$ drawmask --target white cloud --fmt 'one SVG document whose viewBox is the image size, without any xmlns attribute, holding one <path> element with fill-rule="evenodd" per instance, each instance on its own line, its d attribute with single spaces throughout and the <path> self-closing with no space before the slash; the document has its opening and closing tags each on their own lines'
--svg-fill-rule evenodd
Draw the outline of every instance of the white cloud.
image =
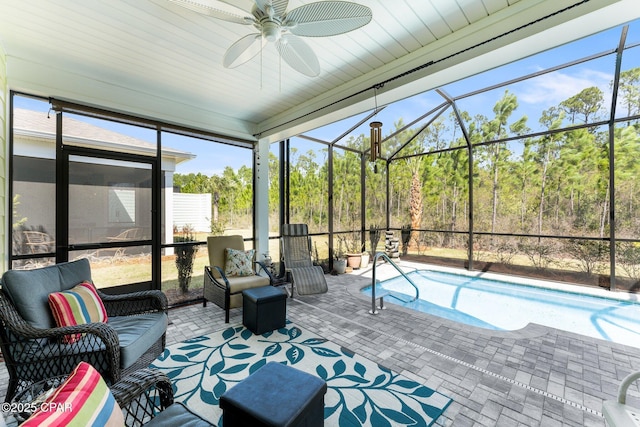
<svg viewBox="0 0 640 427">
<path fill-rule="evenodd" d="M 525 87 L 517 93 L 519 102 L 548 106 L 555 105 L 577 94 L 585 88 L 597 86 L 606 94 L 610 91 L 609 86 L 613 76 L 610 74 L 590 69 L 584 69 L 577 73 L 572 75 L 562 71 L 545 74 L 525 82 Z"/>
</svg>

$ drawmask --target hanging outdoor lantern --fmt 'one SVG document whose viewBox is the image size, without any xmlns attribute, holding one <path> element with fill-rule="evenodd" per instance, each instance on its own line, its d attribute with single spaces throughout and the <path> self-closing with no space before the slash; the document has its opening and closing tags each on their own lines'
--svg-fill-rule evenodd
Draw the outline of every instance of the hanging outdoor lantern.
<svg viewBox="0 0 640 427">
<path fill-rule="evenodd" d="M 378 121 L 373 121 L 369 123 L 371 128 L 370 141 L 370 161 L 374 163 L 381 154 L 382 128 L 382 122 Z M 374 91 L 374 99 L 375 105 L 374 114 L 377 114 L 378 109 L 377 104 L 377 89 L 382 88 L 384 84 L 378 84 L 373 87 Z"/>
<path fill-rule="evenodd" d="M 382 129 L 382 122 L 374 121 L 370 123 L 371 130 L 370 139 L 370 161 L 374 163 L 379 156 L 380 158 L 381 151 Z"/>
</svg>

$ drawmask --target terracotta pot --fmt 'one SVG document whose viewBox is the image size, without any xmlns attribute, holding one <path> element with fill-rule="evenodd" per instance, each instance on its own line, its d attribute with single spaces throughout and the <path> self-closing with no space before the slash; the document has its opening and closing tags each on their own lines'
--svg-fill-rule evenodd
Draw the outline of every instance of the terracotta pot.
<svg viewBox="0 0 640 427">
<path fill-rule="evenodd" d="M 347 260 L 347 264 L 348 266 L 353 268 L 354 269 L 359 269 L 360 267 L 362 254 L 346 254 Z"/>
</svg>

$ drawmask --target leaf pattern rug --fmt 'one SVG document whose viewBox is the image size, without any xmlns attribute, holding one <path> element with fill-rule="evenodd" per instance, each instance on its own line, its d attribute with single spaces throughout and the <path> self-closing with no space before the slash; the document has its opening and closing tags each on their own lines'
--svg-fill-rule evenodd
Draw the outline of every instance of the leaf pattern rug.
<svg viewBox="0 0 640 427">
<path fill-rule="evenodd" d="M 325 425 L 345 427 L 366 426 L 382 427 L 389 426 L 430 426 L 442 413 L 453 400 L 444 395 L 375 363 L 327 340 L 310 333 L 288 322 L 285 328 L 259 335 L 255 335 L 243 326 L 236 326 L 169 346 L 152 365 L 164 371 L 172 381 L 175 393 L 175 400 L 184 403 L 218 426 L 223 426 L 219 398 L 223 393 L 270 361 L 281 362 L 320 377 L 326 381 L 328 388 L 325 397 Z M 274 406 L 280 400 L 288 397 L 284 395 L 274 399 Z"/>
</svg>

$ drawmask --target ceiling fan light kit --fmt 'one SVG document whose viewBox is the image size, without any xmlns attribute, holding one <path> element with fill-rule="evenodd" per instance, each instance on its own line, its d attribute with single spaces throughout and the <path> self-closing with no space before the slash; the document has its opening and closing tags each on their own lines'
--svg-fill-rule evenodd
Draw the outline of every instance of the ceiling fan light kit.
<svg viewBox="0 0 640 427">
<path fill-rule="evenodd" d="M 243 25 L 252 25 L 259 31 L 243 37 L 230 46 L 223 57 L 223 67 L 233 68 L 243 64 L 257 55 L 268 42 L 274 43 L 282 59 L 295 70 L 307 76 L 314 77 L 320 75 L 320 67 L 318 59 L 312 48 L 299 37 L 325 37 L 347 33 L 368 24 L 372 18 L 371 8 L 356 3 L 344 1 L 320 1 L 300 6 L 287 12 L 288 0 L 256 0 L 250 13 L 220 0 L 169 0 L 192 11 L 222 20 Z"/>
</svg>

